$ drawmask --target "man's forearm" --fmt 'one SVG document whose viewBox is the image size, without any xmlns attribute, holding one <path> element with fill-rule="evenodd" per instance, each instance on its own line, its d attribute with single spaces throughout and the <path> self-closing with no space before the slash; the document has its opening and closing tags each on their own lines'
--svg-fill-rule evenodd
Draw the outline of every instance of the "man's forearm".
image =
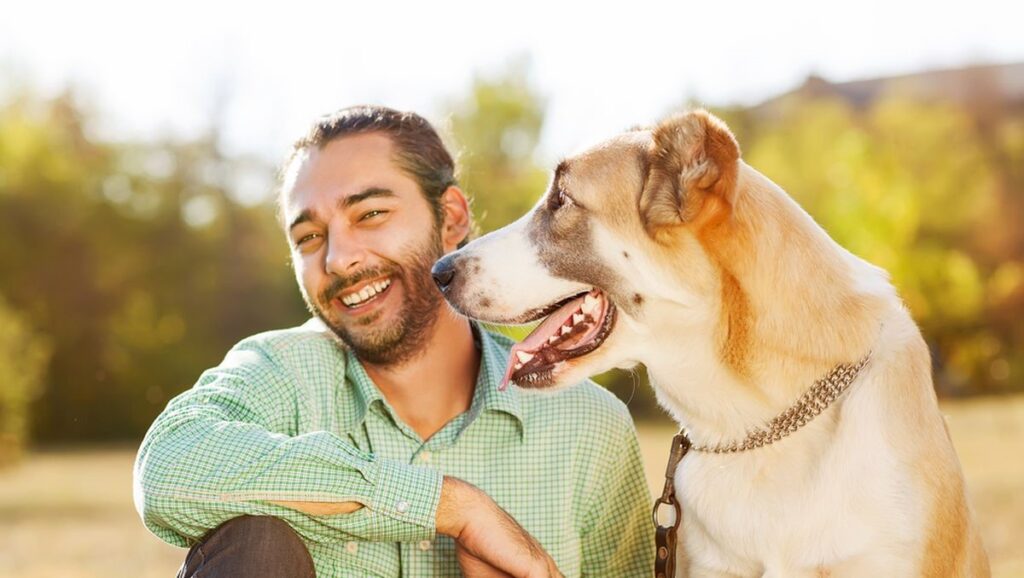
<svg viewBox="0 0 1024 578">
<path fill-rule="evenodd" d="M 372 541 L 401 541 L 427 539 L 434 534 L 433 520 L 442 482 L 439 473 L 363 454 L 327 431 L 288 437 L 215 415 L 216 409 L 208 407 L 183 407 L 158 422 L 146 437 L 136 468 L 136 494 L 139 510 L 150 529 L 169 542 L 182 545 L 232 517 L 246 514 L 279 516 L 301 531 L 310 540 L 326 542 L 356 539 Z M 379 521 L 367 524 L 363 517 L 338 516 L 316 522 L 307 517 L 351 513 L 366 504 Z"/>
<path fill-rule="evenodd" d="M 537 541 L 483 491 L 464 481 L 450 477 L 444 477 L 435 522 L 436 532 L 454 537 L 461 568 L 466 575 L 506 575 L 529 577 L 560 576 L 554 562 Z"/>
<path fill-rule="evenodd" d="M 436 529 L 438 533 L 457 538 L 465 524 L 467 511 L 473 501 L 485 498 L 484 493 L 471 485 L 456 478 L 445 477 L 442 486 L 441 498 L 436 513 Z M 320 516 L 352 513 L 364 507 L 364 504 L 354 501 L 342 502 L 293 501 L 272 500 L 270 503 L 289 508 L 314 516 Z"/>
<path fill-rule="evenodd" d="M 457 478 L 446 476 L 442 484 L 441 496 L 436 513 L 435 524 L 437 532 L 457 539 L 465 526 L 467 517 L 474 508 L 478 507 L 480 501 L 491 501 L 487 495 L 477 488 Z"/>
</svg>

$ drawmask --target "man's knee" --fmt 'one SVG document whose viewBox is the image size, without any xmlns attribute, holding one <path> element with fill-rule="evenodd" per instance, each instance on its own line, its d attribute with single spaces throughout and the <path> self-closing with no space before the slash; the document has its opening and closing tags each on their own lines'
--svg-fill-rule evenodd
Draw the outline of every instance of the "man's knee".
<svg viewBox="0 0 1024 578">
<path fill-rule="evenodd" d="M 190 550 L 179 577 L 188 578 L 198 574 L 206 578 L 215 578 L 221 576 L 282 577 L 308 578 L 315 576 L 312 560 L 304 543 L 289 525 L 278 518 L 266 516 L 243 516 L 228 521 L 212 531 Z"/>
</svg>

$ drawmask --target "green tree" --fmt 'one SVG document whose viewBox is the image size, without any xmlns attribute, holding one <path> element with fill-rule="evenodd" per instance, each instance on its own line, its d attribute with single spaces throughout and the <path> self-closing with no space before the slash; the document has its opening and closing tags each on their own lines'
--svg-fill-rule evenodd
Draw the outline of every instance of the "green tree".
<svg viewBox="0 0 1024 578">
<path fill-rule="evenodd" d="M 214 135 L 192 141 L 106 143 L 90 136 L 87 116 L 69 94 L 50 102 L 27 94 L 0 108 L 0 278 L 9 303 L 50 339 L 54 352 L 48 363 L 45 393 L 32 404 L 32 433 L 38 441 L 122 439 L 140 435 L 171 396 L 192 385 L 202 370 L 217 363 L 231 344 L 254 332 L 295 324 L 306 316 L 287 265 L 287 248 L 268 202 L 251 206 L 236 201 L 239 182 L 257 182 L 269 200 L 273 182 L 271 166 L 220 155 Z"/>
<path fill-rule="evenodd" d="M 0 467 L 14 463 L 24 448 L 28 434 L 30 402 L 41 393 L 44 380 L 44 374 L 51 350 L 48 340 L 30 327 L 25 317 L 12 309 L 0 295 L 0 385 L 0 440 Z"/>
<path fill-rule="evenodd" d="M 490 231 L 505 225 L 527 212 L 546 187 L 549 169 L 539 165 L 536 152 L 544 120 L 544 101 L 528 81 L 528 69 L 525 61 L 521 61 L 495 77 L 476 76 L 467 96 L 452 105 L 450 117 L 451 130 L 458 153 L 459 178 L 463 187 L 471 197 L 477 223 L 483 231 Z"/>
<path fill-rule="evenodd" d="M 955 106 L 886 98 L 859 112 L 841 100 L 819 98 L 792 101 L 781 117 L 761 125 L 744 145 L 746 160 L 788 191 L 838 242 L 856 254 L 886 269 L 939 356 L 941 384 L 953 392 L 986 384 L 984 369 L 988 361 L 976 341 L 988 342 L 987 331 L 981 324 L 985 309 L 985 266 L 974 253 L 971 239 L 993 219 L 998 207 L 994 172 L 969 114 Z"/>
</svg>

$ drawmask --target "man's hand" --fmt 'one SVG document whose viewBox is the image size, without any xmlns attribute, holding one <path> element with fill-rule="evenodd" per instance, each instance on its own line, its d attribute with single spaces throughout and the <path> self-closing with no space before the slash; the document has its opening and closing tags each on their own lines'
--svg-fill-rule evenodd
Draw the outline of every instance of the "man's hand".
<svg viewBox="0 0 1024 578">
<path fill-rule="evenodd" d="M 537 541 L 487 495 L 476 487 L 455 478 L 445 477 L 436 517 L 436 530 L 455 539 L 460 567 L 467 577 L 511 576 L 517 578 L 561 578 L 560 574 L 554 562 Z"/>
</svg>

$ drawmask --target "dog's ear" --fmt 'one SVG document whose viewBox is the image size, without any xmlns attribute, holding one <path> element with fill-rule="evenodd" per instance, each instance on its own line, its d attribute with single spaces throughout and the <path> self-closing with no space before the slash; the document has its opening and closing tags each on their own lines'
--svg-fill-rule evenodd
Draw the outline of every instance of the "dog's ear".
<svg viewBox="0 0 1024 578">
<path fill-rule="evenodd" d="M 692 222 L 699 217 L 712 195 L 724 203 L 709 203 L 717 207 L 731 206 L 739 167 L 740 149 L 734 137 L 723 122 L 703 109 L 674 115 L 658 124 L 653 130 L 653 142 L 648 152 L 648 172 L 645 185 L 640 197 L 640 212 L 645 228 L 655 238 L 666 229 Z"/>
</svg>

